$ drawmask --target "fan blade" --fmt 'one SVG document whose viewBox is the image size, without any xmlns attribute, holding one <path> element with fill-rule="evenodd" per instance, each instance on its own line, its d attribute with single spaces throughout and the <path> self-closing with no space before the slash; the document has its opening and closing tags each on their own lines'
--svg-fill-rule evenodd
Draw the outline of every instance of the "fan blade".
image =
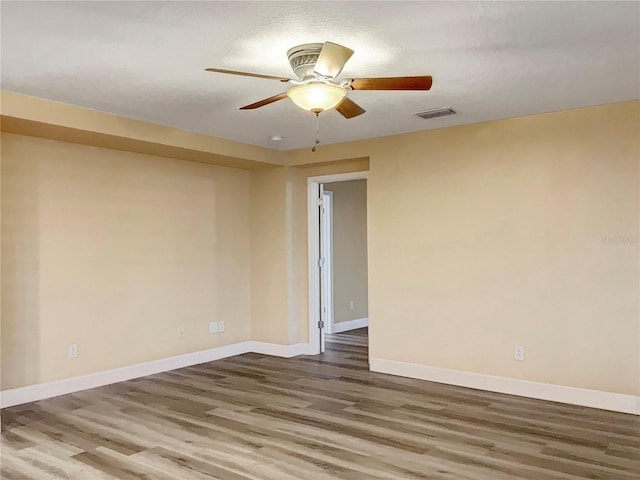
<svg viewBox="0 0 640 480">
<path fill-rule="evenodd" d="M 364 109 L 347 97 L 345 97 L 342 101 L 335 109 L 347 119 L 349 119 L 360 115 L 366 112 Z"/>
<path fill-rule="evenodd" d="M 212 68 L 206 68 L 205 71 L 220 73 L 252 77 L 268 79 L 274 80 L 278 80 L 282 82 L 289 82 L 290 80 L 289 78 L 279 77 L 267 75 L 235 71 L 222 69 Z"/>
<path fill-rule="evenodd" d="M 269 104 L 278 101 L 287 97 L 286 92 L 274 96 L 240 108 L 242 110 L 255 109 Z"/>
<path fill-rule="evenodd" d="M 397 77 L 375 78 L 357 78 L 352 80 L 351 87 L 354 90 L 429 90 L 432 85 L 432 76 L 413 76 L 411 77 Z"/>
<path fill-rule="evenodd" d="M 346 47 L 330 42 L 325 42 L 322 48 L 314 68 L 314 73 L 324 77 L 333 78 L 337 77 L 342 70 L 344 66 L 349 59 L 353 55 L 354 51 Z"/>
</svg>

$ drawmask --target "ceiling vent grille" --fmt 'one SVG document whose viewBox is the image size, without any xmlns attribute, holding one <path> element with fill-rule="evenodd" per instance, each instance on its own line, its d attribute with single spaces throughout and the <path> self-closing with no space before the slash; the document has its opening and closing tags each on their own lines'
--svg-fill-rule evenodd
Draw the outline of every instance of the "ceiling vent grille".
<svg viewBox="0 0 640 480">
<path fill-rule="evenodd" d="M 436 108 L 413 114 L 416 116 L 426 120 L 429 119 L 456 114 L 456 111 L 449 107 L 439 107 L 441 108 Z"/>
</svg>

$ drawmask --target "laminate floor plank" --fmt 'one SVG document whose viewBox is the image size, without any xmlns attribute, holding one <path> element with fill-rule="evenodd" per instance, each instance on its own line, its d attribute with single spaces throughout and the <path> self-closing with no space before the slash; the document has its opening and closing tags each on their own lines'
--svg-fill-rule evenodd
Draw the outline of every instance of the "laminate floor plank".
<svg viewBox="0 0 640 480">
<path fill-rule="evenodd" d="M 638 480 L 640 476 L 640 417 L 369 372 L 367 328 L 327 336 L 327 352 L 321 356 L 285 359 L 259 354 L 247 354 L 6 409 L 1 411 L 0 477 L 7 480 L 128 480 L 132 479 L 175 480 L 545 480 Z"/>
</svg>

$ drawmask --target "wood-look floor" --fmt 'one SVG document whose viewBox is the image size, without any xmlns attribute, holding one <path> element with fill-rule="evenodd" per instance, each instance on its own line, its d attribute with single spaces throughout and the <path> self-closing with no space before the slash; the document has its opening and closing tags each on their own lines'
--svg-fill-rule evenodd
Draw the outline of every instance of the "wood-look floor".
<svg viewBox="0 0 640 480">
<path fill-rule="evenodd" d="M 285 359 L 249 354 L 2 410 L 1 479 L 20 479 L 125 479 L 324 480 L 439 479 L 508 480 L 585 479 L 638 480 L 640 476 L 640 421 L 638 417 L 371 373 L 367 368 L 366 329 L 332 336 L 328 343 L 328 352 L 322 356 Z"/>
</svg>

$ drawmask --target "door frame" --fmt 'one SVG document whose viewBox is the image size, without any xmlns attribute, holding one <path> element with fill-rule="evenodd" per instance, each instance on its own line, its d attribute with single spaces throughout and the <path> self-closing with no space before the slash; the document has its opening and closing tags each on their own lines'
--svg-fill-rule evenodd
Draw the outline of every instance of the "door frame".
<svg viewBox="0 0 640 480">
<path fill-rule="evenodd" d="M 308 177 L 308 264 L 309 308 L 308 315 L 309 319 L 308 330 L 308 355 L 316 355 L 320 353 L 320 335 L 324 335 L 326 329 L 319 332 L 318 325 L 320 318 L 320 269 L 317 262 L 320 257 L 320 215 L 318 201 L 320 197 L 321 185 L 327 183 L 356 180 L 367 180 L 369 171 L 360 171 L 355 172 Z"/>
</svg>

